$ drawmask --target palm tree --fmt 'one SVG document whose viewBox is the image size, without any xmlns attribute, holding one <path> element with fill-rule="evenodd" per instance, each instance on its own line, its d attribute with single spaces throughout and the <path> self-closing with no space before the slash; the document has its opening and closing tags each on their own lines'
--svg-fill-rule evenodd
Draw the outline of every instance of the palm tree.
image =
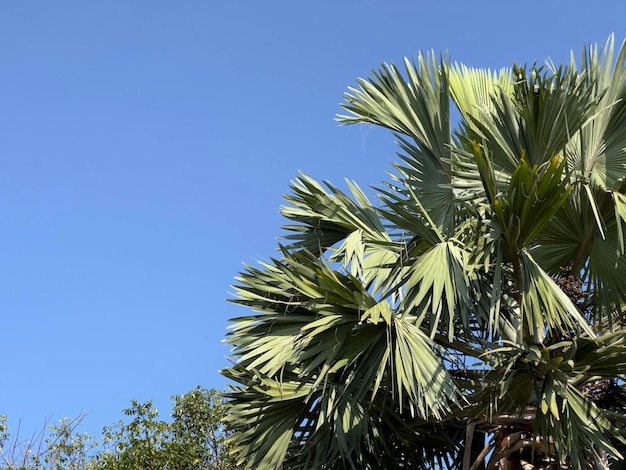
<svg viewBox="0 0 626 470">
<path fill-rule="evenodd" d="M 226 340 L 233 346 L 233 365 L 222 372 L 235 383 L 229 395 L 229 423 L 240 465 L 247 468 L 366 469 L 615 469 L 625 455 L 626 393 L 622 386 L 626 370 L 625 302 L 626 298 L 626 264 L 624 228 L 626 213 L 626 42 L 615 55 L 613 37 L 603 48 L 585 47 L 580 61 L 560 66 L 516 66 L 496 72 L 449 63 L 449 59 L 420 54 L 416 63 L 405 59 L 404 71 L 387 63 L 346 93 L 341 124 L 366 123 L 390 129 L 398 140 L 399 158 L 388 180 L 376 189 L 376 204 L 352 181 L 346 191 L 301 174 L 292 185 L 281 213 L 289 220 L 277 257 L 246 269 L 237 279 L 235 302 L 252 310 L 233 320 Z M 451 120 L 451 104 L 460 118 Z"/>
</svg>

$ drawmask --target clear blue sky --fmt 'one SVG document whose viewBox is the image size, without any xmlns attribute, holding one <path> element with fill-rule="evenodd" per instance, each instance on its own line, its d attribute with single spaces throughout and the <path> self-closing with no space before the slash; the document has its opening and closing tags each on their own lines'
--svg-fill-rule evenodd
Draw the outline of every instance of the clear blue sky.
<svg viewBox="0 0 626 470">
<path fill-rule="evenodd" d="M 476 66 L 497 68 L 551 57 L 559 63 L 587 43 L 604 42 L 613 31 L 619 43 L 626 35 L 626 6 L 621 0 L 520 2 L 492 1 L 323 1 L 319 2 L 183 0 L 85 1 L 4 1 L 0 3 L 0 400 L 0 414 L 7 414 L 14 427 L 21 418 L 23 435 L 31 432 L 47 418 L 58 419 L 89 411 L 83 430 L 98 435 L 101 427 L 120 419 L 130 399 L 153 400 L 163 415 L 168 413 L 171 395 L 184 393 L 199 385 L 222 388 L 226 382 L 217 372 L 227 364 L 228 349 L 222 343 L 228 319 L 246 311 L 225 301 L 241 263 L 273 256 L 282 221 L 278 213 L 282 195 L 299 170 L 341 184 L 346 176 L 366 187 L 384 179 L 395 152 L 391 135 L 369 127 L 339 127 L 333 120 L 345 89 L 382 62 L 415 56 L 419 50 L 449 51 L 452 59 Z"/>
</svg>

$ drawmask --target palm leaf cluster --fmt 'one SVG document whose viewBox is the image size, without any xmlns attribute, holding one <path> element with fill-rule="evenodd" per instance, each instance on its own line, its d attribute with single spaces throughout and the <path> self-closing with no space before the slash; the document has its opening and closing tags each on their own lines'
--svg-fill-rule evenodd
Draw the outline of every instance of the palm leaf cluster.
<svg viewBox="0 0 626 470">
<path fill-rule="evenodd" d="M 235 284 L 236 302 L 249 308 L 249 313 L 233 320 L 226 341 L 232 345 L 233 365 L 222 372 L 234 382 L 229 397 L 228 427 L 236 432 L 231 440 L 243 468 L 389 469 L 394 468 L 547 468 L 598 469 L 619 464 L 625 452 L 626 400 L 621 385 L 626 369 L 626 337 L 623 330 L 626 278 L 624 227 L 626 220 L 626 44 L 615 52 L 612 38 L 602 47 L 585 47 L 581 58 L 560 66 L 516 66 L 496 72 L 471 68 L 421 53 L 416 62 L 405 60 L 404 68 L 385 64 L 346 93 L 340 123 L 367 123 L 392 130 L 399 144 L 398 160 L 387 181 L 377 188 L 375 203 L 352 181 L 345 191 L 302 174 L 293 182 L 282 213 L 288 220 L 277 257 L 256 266 L 247 266 Z"/>
</svg>

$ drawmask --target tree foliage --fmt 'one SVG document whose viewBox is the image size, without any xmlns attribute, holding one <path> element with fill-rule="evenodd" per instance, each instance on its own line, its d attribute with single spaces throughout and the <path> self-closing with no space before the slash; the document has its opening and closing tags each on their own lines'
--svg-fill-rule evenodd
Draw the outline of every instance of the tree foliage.
<svg viewBox="0 0 626 470">
<path fill-rule="evenodd" d="M 341 124 L 367 123 L 392 130 L 400 148 L 390 179 L 375 189 L 375 203 L 354 182 L 347 182 L 348 192 L 301 174 L 293 183 L 281 213 L 288 219 L 277 257 L 245 269 L 237 279 L 235 301 L 251 311 L 233 320 L 227 340 L 233 347 L 233 365 L 222 372 L 235 383 L 229 395 L 227 421 L 239 465 L 249 468 L 389 469 L 393 468 L 514 469 L 568 468 L 577 470 L 617 468 L 625 450 L 626 398 L 622 380 L 626 371 L 626 336 L 623 331 L 626 284 L 624 225 L 626 217 L 626 43 L 616 52 L 611 37 L 603 47 L 584 47 L 581 57 L 561 66 L 516 66 L 496 72 L 472 68 L 424 54 L 400 67 L 385 64 L 346 93 Z M 459 122 L 451 122 L 452 106 L 460 113 Z"/>
<path fill-rule="evenodd" d="M 28 439 L 20 439 L 19 430 L 15 436 L 11 436 L 8 420 L 5 415 L 0 416 L 0 468 L 11 470 L 26 470 L 43 468 L 53 470 L 79 470 L 90 468 L 90 461 L 89 454 L 98 445 L 91 435 L 76 431 L 86 416 L 82 414 L 73 419 L 65 418 L 47 426 L 49 432 L 45 434 L 45 427 L 41 432 L 32 434 Z"/>
<path fill-rule="evenodd" d="M 228 433 L 224 431 L 222 423 L 225 411 L 221 395 L 217 390 L 198 387 L 183 395 L 173 396 L 171 420 L 161 420 L 151 401 L 141 403 L 132 399 L 130 407 L 122 411 L 126 417 L 114 425 L 104 427 L 101 442 L 84 433 L 80 433 L 76 430 L 82 422 L 84 414 L 73 420 L 64 419 L 50 426 L 47 435 L 44 431 L 27 439 L 20 439 L 19 434 L 11 440 L 6 416 L 0 417 L 0 448 L 3 461 L 0 467 L 7 470 L 117 470 L 121 469 L 198 470 L 231 470 L 236 468 L 228 453 L 228 448 L 225 442 Z"/>
</svg>

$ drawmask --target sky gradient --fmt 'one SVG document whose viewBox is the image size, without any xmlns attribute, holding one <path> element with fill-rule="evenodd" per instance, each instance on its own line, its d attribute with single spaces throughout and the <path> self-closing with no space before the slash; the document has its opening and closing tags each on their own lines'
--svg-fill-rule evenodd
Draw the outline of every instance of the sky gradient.
<svg viewBox="0 0 626 470">
<path fill-rule="evenodd" d="M 479 67 L 501 68 L 510 64 L 568 60 L 572 48 L 577 56 L 585 43 L 604 43 L 613 32 L 619 45 L 626 36 L 626 5 L 619 1 L 531 3 L 484 1 L 413 2 L 407 1 L 235 2 L 150 0 L 85 2 L 60 0 L 53 2 L 0 2 L 0 415 L 7 414 L 14 429 L 20 419 L 23 436 L 49 421 L 89 412 L 82 429 L 92 434 L 121 418 L 131 399 L 152 400 L 166 416 L 172 395 L 185 393 L 197 386 L 223 388 L 227 382 L 217 372 L 227 365 L 228 348 L 222 343 L 229 319 L 246 311 L 226 302 L 234 276 L 247 264 L 274 256 L 282 222 L 278 212 L 284 194 L 299 171 L 341 186 L 346 177 L 366 188 L 383 180 L 396 157 L 391 134 L 368 126 L 341 127 L 333 120 L 346 89 L 383 62 L 400 62 L 403 56 L 415 58 L 419 50 L 449 53 L 451 60 Z"/>
</svg>

